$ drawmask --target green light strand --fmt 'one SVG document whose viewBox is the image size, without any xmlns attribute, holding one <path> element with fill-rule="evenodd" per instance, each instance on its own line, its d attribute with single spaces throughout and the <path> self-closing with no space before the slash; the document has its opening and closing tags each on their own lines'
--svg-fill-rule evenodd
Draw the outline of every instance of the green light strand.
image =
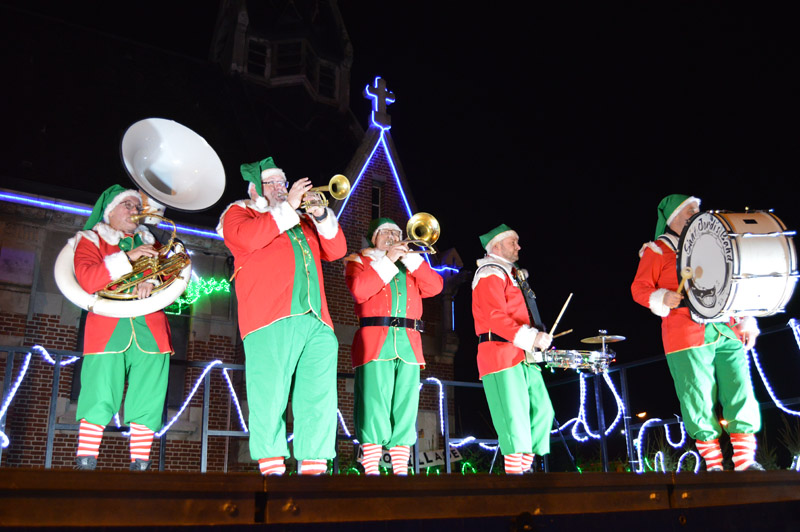
<svg viewBox="0 0 800 532">
<path fill-rule="evenodd" d="M 192 279 L 183 295 L 165 309 L 165 312 L 171 314 L 179 314 L 194 303 L 203 296 L 207 296 L 213 293 L 221 292 L 230 293 L 230 284 L 225 278 L 219 279 L 212 278 L 208 279 L 200 277 L 196 279 Z"/>
</svg>

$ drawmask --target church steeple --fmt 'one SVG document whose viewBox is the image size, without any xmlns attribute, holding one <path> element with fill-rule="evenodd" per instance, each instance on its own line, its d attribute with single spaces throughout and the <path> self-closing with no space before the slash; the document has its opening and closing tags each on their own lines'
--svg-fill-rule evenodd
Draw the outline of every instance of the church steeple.
<svg viewBox="0 0 800 532">
<path fill-rule="evenodd" d="M 353 52 L 336 0 L 318 0 L 308 1 L 288 0 L 267 2 L 251 0 L 221 0 L 211 52 L 211 60 L 220 64 L 226 73 L 240 76 L 249 81 L 269 88 L 303 86 L 315 101 L 345 109 L 349 104 L 349 89 Z"/>
</svg>

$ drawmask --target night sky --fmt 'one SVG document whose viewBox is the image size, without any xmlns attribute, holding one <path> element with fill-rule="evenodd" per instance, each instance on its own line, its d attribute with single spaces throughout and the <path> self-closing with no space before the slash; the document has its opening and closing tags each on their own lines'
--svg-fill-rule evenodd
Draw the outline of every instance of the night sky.
<svg viewBox="0 0 800 532">
<path fill-rule="evenodd" d="M 703 198 L 702 210 L 772 209 L 791 230 L 800 227 L 797 201 L 798 43 L 795 18 L 784 8 L 752 3 L 743 8 L 720 2 L 623 2 L 480 3 L 471 8 L 460 2 L 368 2 L 344 0 L 338 3 L 354 48 L 351 96 L 353 112 L 366 127 L 370 107 L 360 92 L 376 75 L 384 78 L 397 99 L 389 108 L 393 137 L 419 210 L 433 213 L 443 226 L 439 249 L 456 247 L 468 269 L 483 254 L 477 236 L 504 222 L 518 231 L 522 240 L 521 264 L 530 270 L 544 321 L 551 325 L 570 292 L 575 294 L 558 330 L 575 329 L 555 344 L 562 349 L 589 349 L 578 341 L 603 329 L 628 339 L 614 345 L 620 363 L 662 354 L 659 319 L 632 301 L 629 288 L 637 265 L 639 247 L 654 236 L 657 203 L 665 194 L 684 193 Z M 125 11 L 109 14 L 107 2 L 65 3 L 50 15 L 196 57 L 207 58 L 217 7 L 216 1 L 194 2 L 191 13 L 162 2 L 116 4 Z M 459 328 L 465 330 L 459 360 L 474 359 L 469 289 L 465 284 L 457 299 Z M 800 358 L 792 340 L 784 352 L 761 352 L 769 372 L 797 375 Z M 800 315 L 796 296 L 785 313 L 761 320 L 762 329 Z M 658 385 L 652 395 L 673 393 L 664 363 L 657 368 Z M 468 361 L 459 365 L 457 379 L 476 380 L 475 371 Z M 800 395 L 796 387 L 778 389 L 783 398 Z"/>
</svg>

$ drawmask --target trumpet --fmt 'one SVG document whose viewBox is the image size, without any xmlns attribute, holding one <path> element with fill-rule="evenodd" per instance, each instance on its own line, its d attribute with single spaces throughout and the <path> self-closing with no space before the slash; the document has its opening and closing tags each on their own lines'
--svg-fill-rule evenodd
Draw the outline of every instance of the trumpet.
<svg viewBox="0 0 800 532">
<path fill-rule="evenodd" d="M 318 207 L 327 207 L 329 203 L 323 192 L 328 192 L 333 199 L 340 200 L 347 198 L 350 192 L 350 183 L 346 176 L 338 174 L 332 177 L 327 186 L 314 187 L 308 190 L 303 197 L 300 207 L 306 212 Z"/>
<path fill-rule="evenodd" d="M 409 220 L 406 227 L 406 234 L 410 238 L 399 243 L 416 246 L 420 249 L 412 249 L 407 252 L 411 254 L 435 254 L 437 250 L 432 246 L 438 241 L 440 234 L 440 226 L 436 218 L 430 214 L 421 212 L 412 216 Z"/>
</svg>

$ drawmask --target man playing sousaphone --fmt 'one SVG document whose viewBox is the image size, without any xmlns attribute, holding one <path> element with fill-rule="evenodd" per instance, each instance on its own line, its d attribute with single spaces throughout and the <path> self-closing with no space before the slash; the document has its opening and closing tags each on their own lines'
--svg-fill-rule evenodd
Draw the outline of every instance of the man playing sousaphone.
<svg viewBox="0 0 800 532">
<path fill-rule="evenodd" d="M 479 342 L 477 358 L 479 375 L 483 383 L 491 415 L 505 463 L 506 474 L 521 474 L 531 467 L 535 454 L 544 455 L 550 451 L 550 430 L 553 424 L 554 411 L 538 365 L 526 360 L 526 352 L 549 349 L 553 337 L 540 325 L 536 327 L 532 322 L 520 282 L 529 290 L 524 275 L 519 275 L 515 264 L 519 257 L 519 235 L 506 225 L 502 224 L 479 238 L 488 255 L 478 261 L 472 285 L 472 311 Z M 538 313 L 533 304 L 531 311 Z"/>
<path fill-rule="evenodd" d="M 173 352 L 167 318 L 162 310 L 131 318 L 116 318 L 100 315 L 90 310 L 87 317 L 84 336 L 84 355 L 81 372 L 81 387 L 77 405 L 76 419 L 80 421 L 78 449 L 76 461 L 78 469 L 95 469 L 104 428 L 121 408 L 126 379 L 128 385 L 124 403 L 124 420 L 131 428 L 130 446 L 131 470 L 144 471 L 150 467 L 149 457 L 154 434 L 162 425 L 162 416 L 168 381 L 169 357 Z M 74 247 L 74 269 L 76 280 L 87 293 L 94 293 L 133 271 L 131 263 L 141 257 L 156 257 L 160 245 L 149 231 L 130 218 L 140 213 L 142 205 L 140 192 L 113 185 L 101 195 L 84 227 L 70 242 Z M 131 289 L 139 300 L 149 297 L 156 281 L 142 281 Z"/>
</svg>

